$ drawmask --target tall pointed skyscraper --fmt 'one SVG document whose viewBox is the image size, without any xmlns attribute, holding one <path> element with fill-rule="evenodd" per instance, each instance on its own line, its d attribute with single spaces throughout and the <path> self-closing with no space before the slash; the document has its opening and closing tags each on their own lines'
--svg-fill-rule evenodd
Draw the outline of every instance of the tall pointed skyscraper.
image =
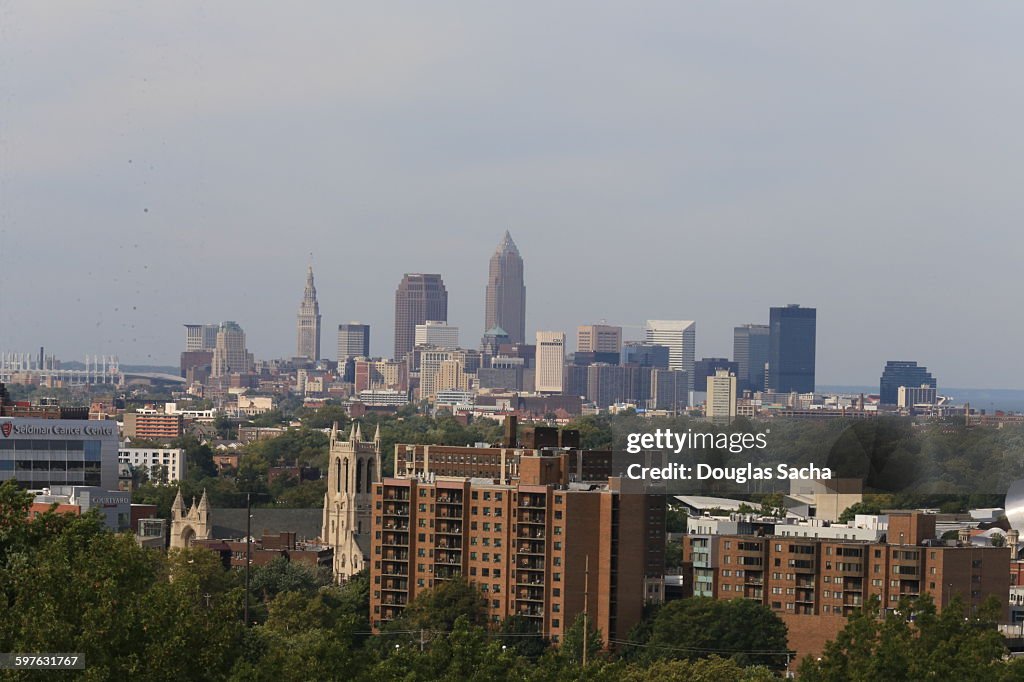
<svg viewBox="0 0 1024 682">
<path fill-rule="evenodd" d="M 486 291 L 485 334 L 497 326 L 503 329 L 509 336 L 511 343 L 525 343 L 525 317 L 526 295 L 523 271 L 523 261 L 515 244 L 507 230 L 503 239 L 490 259 L 488 280 Z"/>
<path fill-rule="evenodd" d="M 321 320 L 314 281 L 313 268 L 309 265 L 303 301 L 300 306 L 297 318 L 297 346 L 296 357 L 304 357 L 317 362 L 320 358 Z"/>
</svg>

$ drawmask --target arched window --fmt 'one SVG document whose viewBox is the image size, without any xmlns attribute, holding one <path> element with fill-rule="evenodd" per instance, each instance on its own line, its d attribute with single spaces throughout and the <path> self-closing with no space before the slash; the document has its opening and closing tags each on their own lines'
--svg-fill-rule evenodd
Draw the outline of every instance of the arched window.
<svg viewBox="0 0 1024 682">
<path fill-rule="evenodd" d="M 344 462 L 344 490 L 347 494 L 349 491 L 349 460 L 346 458 Z"/>
<path fill-rule="evenodd" d="M 372 491 L 372 485 L 374 481 L 374 462 L 368 459 L 367 464 L 366 488 L 367 492 Z"/>
<path fill-rule="evenodd" d="M 356 476 L 356 494 L 362 493 L 363 479 L 362 481 L 363 469 L 363 463 L 361 459 L 357 459 Z"/>
<path fill-rule="evenodd" d="M 341 492 L 342 479 L 341 464 L 341 460 L 339 457 L 336 461 L 336 470 L 335 474 L 336 482 L 336 494 Z"/>
</svg>

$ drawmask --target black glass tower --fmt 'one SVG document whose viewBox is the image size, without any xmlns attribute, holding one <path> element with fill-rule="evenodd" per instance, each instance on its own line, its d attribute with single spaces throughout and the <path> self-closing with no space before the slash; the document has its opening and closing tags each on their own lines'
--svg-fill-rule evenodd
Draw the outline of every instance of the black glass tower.
<svg viewBox="0 0 1024 682">
<path fill-rule="evenodd" d="M 880 403 L 884 405 L 894 405 L 898 404 L 899 387 L 918 388 L 922 386 L 937 387 L 937 381 L 924 366 L 919 366 L 916 361 L 887 361 L 880 380 Z"/>
<path fill-rule="evenodd" d="M 813 392 L 815 387 L 816 317 L 816 308 L 803 308 L 796 304 L 791 304 L 784 307 L 774 307 L 770 308 L 768 374 L 767 389 L 782 393 L 796 392 L 803 393 Z"/>
</svg>

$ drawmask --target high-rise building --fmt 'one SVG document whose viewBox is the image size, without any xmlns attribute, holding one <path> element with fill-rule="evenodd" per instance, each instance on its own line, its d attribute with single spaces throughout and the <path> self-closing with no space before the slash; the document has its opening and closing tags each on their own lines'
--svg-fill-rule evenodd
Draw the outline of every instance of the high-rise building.
<svg viewBox="0 0 1024 682">
<path fill-rule="evenodd" d="M 233 321 L 225 321 L 219 326 L 213 358 L 211 377 L 218 378 L 233 374 L 247 374 L 251 372 L 253 367 L 253 358 L 246 348 L 245 334 L 240 325 Z"/>
<path fill-rule="evenodd" d="M 707 385 L 710 377 L 713 377 L 718 370 L 725 370 L 738 376 L 738 365 L 727 358 L 702 358 L 695 362 L 694 368 L 695 375 L 693 385 L 695 391 L 703 392 L 707 390 Z"/>
<path fill-rule="evenodd" d="M 669 349 L 665 346 L 636 341 L 625 342 L 622 350 L 621 358 L 622 365 L 633 365 L 653 368 L 668 369 L 669 359 Z"/>
<path fill-rule="evenodd" d="M 707 378 L 706 416 L 711 419 L 729 421 L 736 417 L 737 401 L 737 378 L 734 372 L 724 369 L 718 369 L 713 376 Z"/>
<path fill-rule="evenodd" d="M 394 359 L 401 360 L 415 347 L 415 325 L 423 324 L 428 320 L 447 321 L 448 294 L 440 274 L 407 273 L 397 287 L 395 303 Z"/>
<path fill-rule="evenodd" d="M 540 331 L 536 332 L 536 359 L 535 392 L 561 393 L 563 389 L 563 384 L 565 360 L 565 332 Z"/>
<path fill-rule="evenodd" d="M 338 325 L 338 355 L 339 367 L 348 360 L 353 358 L 370 356 L 370 325 L 355 321 Z"/>
<path fill-rule="evenodd" d="M 746 324 L 734 328 L 734 346 L 733 359 L 737 364 L 738 390 L 765 391 L 765 366 L 768 362 L 770 345 L 770 329 L 769 325 L 751 324 Z"/>
<path fill-rule="evenodd" d="M 625 400 L 628 390 L 626 368 L 616 365 L 599 363 L 587 366 L 587 381 L 586 396 L 588 400 L 596 404 L 598 408 L 605 408 Z"/>
<path fill-rule="evenodd" d="M 899 387 L 918 388 L 925 386 L 932 388 L 937 388 L 937 381 L 924 366 L 919 366 L 916 361 L 887 361 L 880 380 L 880 403 L 884 405 L 898 405 Z"/>
<path fill-rule="evenodd" d="M 416 324 L 414 339 L 415 346 L 432 346 L 453 349 L 459 347 L 459 327 L 451 326 L 445 321 L 426 320 L 423 324 Z"/>
<path fill-rule="evenodd" d="M 695 339 L 696 322 L 688 320 L 647 320 L 645 327 L 645 340 L 650 343 L 666 346 L 669 350 L 669 364 L 668 369 L 687 372 L 688 390 L 693 390 L 694 384 Z"/>
<path fill-rule="evenodd" d="M 415 597 L 446 581 L 462 578 L 478 588 L 484 597 L 488 621 L 496 624 L 517 615 L 534 630 L 558 642 L 585 607 L 594 626 L 608 642 L 624 636 L 643 616 L 644 604 L 661 602 L 664 595 L 664 533 L 665 495 L 627 494 L 617 479 L 589 476 L 588 465 L 594 458 L 609 460 L 606 452 L 538 450 L 517 441 L 492 448 L 396 445 L 396 475 L 374 485 L 370 609 L 371 628 L 378 630 L 398 617 Z M 592 481 L 593 485 L 569 486 L 572 481 Z"/>
<path fill-rule="evenodd" d="M 577 352 L 586 353 L 590 352 L 597 353 L 609 353 L 620 354 L 622 349 L 622 327 L 598 324 L 579 326 L 577 332 Z"/>
<path fill-rule="evenodd" d="M 687 373 L 679 370 L 653 369 L 651 373 L 651 395 L 649 407 L 656 410 L 665 410 L 675 412 L 685 409 L 688 403 Z"/>
<path fill-rule="evenodd" d="M 507 333 L 513 343 L 520 344 L 525 343 L 525 319 L 526 291 L 524 283 L 523 262 L 518 249 L 507 230 L 503 239 L 490 259 L 488 279 L 486 290 L 485 331 L 499 326 Z"/>
<path fill-rule="evenodd" d="M 811 393 L 815 389 L 816 308 L 803 308 L 796 304 L 791 304 L 784 307 L 771 307 L 770 312 L 770 329 L 767 389 L 780 393 L 796 392 L 801 393 Z"/>
<path fill-rule="evenodd" d="M 213 351 L 216 344 L 216 337 L 220 326 L 213 324 L 186 324 L 186 352 L 197 351 Z"/>
<path fill-rule="evenodd" d="M 321 317 L 318 304 L 312 266 L 308 267 L 306 282 L 303 300 L 300 305 L 297 320 L 297 344 L 296 357 L 317 361 L 320 359 L 321 337 Z"/>
</svg>

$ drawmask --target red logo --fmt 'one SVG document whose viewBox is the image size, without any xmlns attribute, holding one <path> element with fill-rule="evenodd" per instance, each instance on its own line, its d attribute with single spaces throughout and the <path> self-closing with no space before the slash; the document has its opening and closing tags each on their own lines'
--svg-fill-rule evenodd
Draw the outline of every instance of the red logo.
<svg viewBox="0 0 1024 682">
<path fill-rule="evenodd" d="M 3 432 L 4 437 L 8 437 L 11 435 L 13 428 L 13 423 L 8 421 L 3 423 L 0 427 L 0 432 Z"/>
</svg>

